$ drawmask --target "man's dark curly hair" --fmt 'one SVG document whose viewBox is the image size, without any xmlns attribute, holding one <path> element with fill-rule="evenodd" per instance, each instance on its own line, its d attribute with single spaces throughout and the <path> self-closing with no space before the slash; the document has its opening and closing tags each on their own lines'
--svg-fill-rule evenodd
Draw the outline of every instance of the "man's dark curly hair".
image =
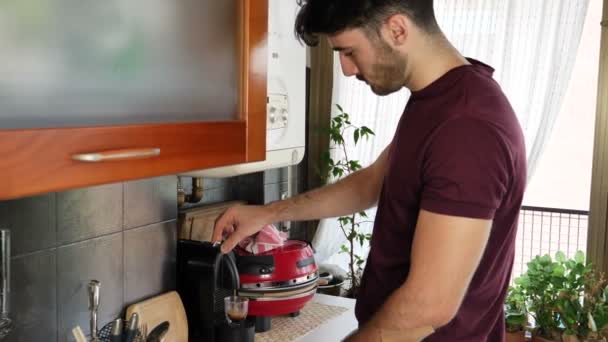
<svg viewBox="0 0 608 342">
<path fill-rule="evenodd" d="M 347 29 L 362 28 L 368 33 L 378 33 L 385 19 L 395 14 L 403 14 L 408 16 L 417 26 L 430 33 L 436 32 L 438 28 L 433 9 L 433 0 L 296 0 L 301 7 L 297 16 L 295 26 L 296 37 L 312 47 L 318 44 L 320 34 L 330 35 L 338 33 Z"/>
</svg>

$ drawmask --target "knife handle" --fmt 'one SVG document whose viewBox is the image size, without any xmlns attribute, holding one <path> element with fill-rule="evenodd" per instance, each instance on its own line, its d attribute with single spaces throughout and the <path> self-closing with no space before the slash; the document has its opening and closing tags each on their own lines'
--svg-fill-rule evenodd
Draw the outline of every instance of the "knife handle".
<svg viewBox="0 0 608 342">
<path fill-rule="evenodd" d="M 139 321 L 139 316 L 137 313 L 133 313 L 130 318 L 128 326 L 126 327 L 125 334 L 124 342 L 134 342 L 136 338 L 138 329 Z"/>
<path fill-rule="evenodd" d="M 123 328 L 122 319 L 118 318 L 113 322 L 111 332 L 110 338 L 110 342 L 122 342 L 122 334 Z"/>
</svg>

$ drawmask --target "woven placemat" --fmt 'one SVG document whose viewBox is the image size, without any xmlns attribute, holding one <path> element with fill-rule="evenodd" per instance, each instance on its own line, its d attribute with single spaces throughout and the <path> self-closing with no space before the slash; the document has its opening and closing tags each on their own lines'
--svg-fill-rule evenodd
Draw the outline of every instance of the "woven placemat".
<svg viewBox="0 0 608 342">
<path fill-rule="evenodd" d="M 311 302 L 304 307 L 299 316 L 294 318 L 286 316 L 272 317 L 272 327 L 270 331 L 263 333 L 257 333 L 255 336 L 255 342 L 284 342 L 295 341 L 321 325 L 347 311 L 347 308 L 327 305 Z"/>
</svg>

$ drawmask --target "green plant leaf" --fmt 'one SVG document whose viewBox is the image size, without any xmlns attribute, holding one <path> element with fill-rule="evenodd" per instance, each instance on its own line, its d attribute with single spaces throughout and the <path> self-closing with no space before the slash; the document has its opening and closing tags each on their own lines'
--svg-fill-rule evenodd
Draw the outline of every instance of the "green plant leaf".
<svg viewBox="0 0 608 342">
<path fill-rule="evenodd" d="M 555 260 L 561 263 L 565 262 L 567 259 L 566 255 L 563 252 L 559 251 L 558 251 L 555 256 Z"/>
<path fill-rule="evenodd" d="M 361 130 L 364 131 L 366 135 L 375 135 L 375 134 L 372 130 L 365 126 L 363 126 L 362 125 Z"/>
<path fill-rule="evenodd" d="M 344 112 L 343 108 L 338 104 L 336 104 L 336 106 L 340 112 Z"/>
<path fill-rule="evenodd" d="M 355 129 L 354 132 L 354 141 L 355 145 L 358 143 L 360 135 L 360 133 L 359 129 Z"/>
<path fill-rule="evenodd" d="M 552 271 L 552 275 L 557 277 L 562 276 L 565 274 L 565 269 L 562 265 L 556 264 Z"/>
<path fill-rule="evenodd" d="M 585 253 L 581 251 L 578 251 L 575 256 L 574 258 L 577 263 L 584 264 L 585 260 Z"/>
<path fill-rule="evenodd" d="M 337 178 L 338 177 L 340 176 L 340 171 L 342 171 L 338 168 L 335 168 L 331 171 L 333 176 Z"/>
<path fill-rule="evenodd" d="M 364 246 L 365 240 L 365 235 L 358 235 L 357 238 L 358 238 L 359 244 L 360 246 Z"/>
<path fill-rule="evenodd" d="M 361 169 L 362 167 L 359 162 L 355 160 L 351 160 L 350 162 L 349 160 L 349 164 L 348 166 L 350 170 L 355 171 Z"/>
<path fill-rule="evenodd" d="M 550 255 L 547 254 L 540 257 L 540 262 L 542 265 L 546 265 L 552 263 L 552 260 Z"/>
<path fill-rule="evenodd" d="M 368 216 L 366 212 L 364 211 L 362 211 L 358 213 L 361 217 L 366 218 L 368 218 Z"/>
</svg>

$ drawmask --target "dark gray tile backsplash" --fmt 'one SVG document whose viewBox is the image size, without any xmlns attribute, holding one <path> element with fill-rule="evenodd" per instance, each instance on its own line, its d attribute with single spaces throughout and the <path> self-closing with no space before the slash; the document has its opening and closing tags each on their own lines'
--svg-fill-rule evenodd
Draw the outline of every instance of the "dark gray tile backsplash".
<svg viewBox="0 0 608 342">
<path fill-rule="evenodd" d="M 158 294 L 174 288 L 174 270 L 175 258 L 177 203 L 176 197 L 177 177 L 169 176 L 152 179 L 92 187 L 8 201 L 0 202 L 0 228 L 11 229 L 12 258 L 12 271 L 11 315 L 16 327 L 8 340 L 17 342 L 40 341 L 74 341 L 70 330 L 79 324 L 85 333 L 89 333 L 89 315 L 86 288 L 91 279 L 101 280 L 100 327 L 120 315 L 126 304 L 125 295 L 129 295 L 131 299 Z M 127 277 L 125 271 L 128 267 L 129 271 L 146 270 L 153 272 L 162 270 L 164 276 L 151 275 L 141 283 Z M 144 241 L 155 248 L 147 251 L 131 247 L 138 245 L 137 240 Z"/>
<path fill-rule="evenodd" d="M 0 202 L 0 228 L 7 228 L 11 230 L 11 249 L 12 255 L 19 255 L 49 248 L 56 246 L 56 195 L 53 193 L 44 195 L 2 202 Z"/>
<path fill-rule="evenodd" d="M 235 198 L 246 201 L 250 204 L 264 204 L 264 174 L 265 173 L 261 172 L 240 176 L 236 178 L 236 185 L 234 190 L 235 194 Z"/>
<path fill-rule="evenodd" d="M 36 341 L 45 341 L 52 342 L 57 341 L 57 304 L 56 291 L 57 287 L 56 270 L 56 257 L 54 249 L 44 251 L 12 259 L 11 286 L 11 318 L 15 324 L 14 329 L 7 340 L 13 342 Z"/>
<path fill-rule="evenodd" d="M 222 179 L 224 178 L 205 178 L 203 182 L 203 189 L 208 189 L 225 188 L 230 187 L 232 182 L 232 179 L 228 178 Z"/>
<path fill-rule="evenodd" d="M 177 234 L 176 221 L 171 221 L 131 230 L 124 233 L 124 303 L 128 305 L 167 290 L 175 288 L 175 266 L 176 238 Z"/>
<path fill-rule="evenodd" d="M 101 280 L 100 327 L 120 315 L 127 306 L 134 302 L 171 290 L 175 288 L 175 265 L 177 201 L 176 195 L 177 176 L 169 176 L 151 179 L 99 186 L 20 199 L 0 203 L 0 228 L 9 227 L 12 238 L 12 316 L 16 327 L 8 341 L 20 342 L 39 341 L 57 342 L 73 341 L 71 331 L 77 324 L 88 334 L 89 318 L 86 288 L 91 279 Z M 258 204 L 279 199 L 282 191 L 286 191 L 287 170 L 283 168 L 229 179 L 204 179 L 204 199 L 194 206 L 239 199 Z M 186 191 L 190 191 L 192 181 L 184 176 L 182 183 Z"/>
<path fill-rule="evenodd" d="M 114 233 L 122 230 L 123 206 L 123 184 L 119 183 L 57 193 L 57 240 L 59 244 L 65 244 L 88 239 L 103 235 Z"/>
<path fill-rule="evenodd" d="M 281 192 L 282 188 L 281 183 L 277 183 L 273 184 L 265 184 L 264 187 L 264 204 L 266 204 L 279 200 L 281 197 Z"/>
<path fill-rule="evenodd" d="M 203 194 L 203 198 L 200 203 L 204 205 L 217 203 L 234 199 L 233 192 L 231 188 L 225 187 L 209 189 L 204 190 Z"/>
<path fill-rule="evenodd" d="M 136 181 L 125 183 L 124 188 L 124 198 L 125 202 L 124 209 L 124 225 L 125 229 L 143 226 L 158 222 L 173 220 L 177 218 L 176 194 L 177 182 L 177 177 L 173 176 L 162 177 Z"/>
<path fill-rule="evenodd" d="M 114 234 L 74 244 L 61 247 L 57 250 L 57 296 L 60 306 L 57 314 L 59 334 L 59 341 L 66 341 L 71 333 L 72 328 L 79 324 L 83 329 L 88 328 L 89 317 L 87 287 L 91 278 L 100 281 L 100 296 L 99 319 L 100 324 L 109 322 L 120 315 L 123 305 L 123 232 Z"/>
<path fill-rule="evenodd" d="M 264 171 L 264 184 L 269 184 L 278 183 L 282 181 L 286 181 L 286 172 L 281 172 L 284 170 L 282 169 L 272 169 L 270 170 Z M 283 179 L 283 176 L 285 176 L 285 179 Z"/>
</svg>

